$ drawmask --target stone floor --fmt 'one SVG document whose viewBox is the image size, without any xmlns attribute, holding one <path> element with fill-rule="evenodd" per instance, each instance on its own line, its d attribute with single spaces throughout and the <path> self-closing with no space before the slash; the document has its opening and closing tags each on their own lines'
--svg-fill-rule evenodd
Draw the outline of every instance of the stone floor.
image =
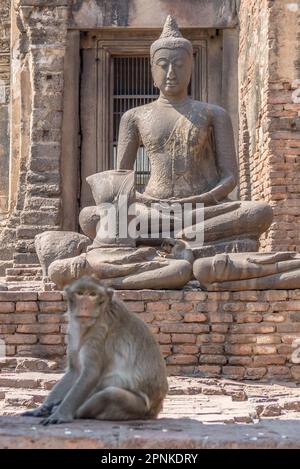
<svg viewBox="0 0 300 469">
<path fill-rule="evenodd" d="M 261 384 L 256 382 L 239 382 L 222 379 L 208 379 L 193 377 L 169 377 L 170 390 L 165 402 L 164 409 L 157 421 L 121 423 L 82 421 L 50 428 L 45 428 L 39 425 L 39 420 L 15 416 L 25 409 L 34 407 L 40 403 L 61 375 L 56 362 L 29 358 L 18 359 L 12 358 L 0 362 L 0 415 L 0 448 L 30 447 L 39 448 L 53 447 L 132 448 L 204 448 L 218 447 L 222 448 L 265 447 L 300 447 L 300 387 L 292 383 Z"/>
</svg>

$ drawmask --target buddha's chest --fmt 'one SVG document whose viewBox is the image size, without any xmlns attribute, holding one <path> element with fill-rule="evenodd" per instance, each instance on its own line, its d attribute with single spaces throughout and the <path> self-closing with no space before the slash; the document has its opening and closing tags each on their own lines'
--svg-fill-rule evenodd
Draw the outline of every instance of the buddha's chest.
<svg viewBox="0 0 300 469">
<path fill-rule="evenodd" d="M 201 150 L 208 138 L 211 131 L 211 127 L 209 119 L 203 115 L 197 115 L 187 112 L 182 114 L 173 109 L 165 110 L 154 110 L 141 120 L 139 128 L 142 141 L 151 159 L 151 154 L 155 155 L 157 153 L 164 154 L 169 157 L 178 153 L 184 156 L 192 156 L 196 153 L 200 156 Z"/>
</svg>

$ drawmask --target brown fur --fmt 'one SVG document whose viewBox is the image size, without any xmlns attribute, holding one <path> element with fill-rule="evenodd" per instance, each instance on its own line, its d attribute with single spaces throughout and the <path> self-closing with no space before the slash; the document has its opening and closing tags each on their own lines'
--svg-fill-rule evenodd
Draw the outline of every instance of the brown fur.
<svg viewBox="0 0 300 469">
<path fill-rule="evenodd" d="M 165 364 L 158 346 L 147 326 L 135 315 L 127 310 L 124 303 L 114 297 L 112 290 L 101 285 L 97 278 L 83 277 L 66 288 L 69 306 L 68 369 L 59 383 L 55 386 L 46 400 L 39 408 L 24 414 L 33 416 L 44 417 L 43 424 L 68 422 L 74 418 L 91 418 L 113 420 L 121 420 L 145 418 L 155 418 L 161 409 L 163 400 L 168 389 Z"/>
</svg>

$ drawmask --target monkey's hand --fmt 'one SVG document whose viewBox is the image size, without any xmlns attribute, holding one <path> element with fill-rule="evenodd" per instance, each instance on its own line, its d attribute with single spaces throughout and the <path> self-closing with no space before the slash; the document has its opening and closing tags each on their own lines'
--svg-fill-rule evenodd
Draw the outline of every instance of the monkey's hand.
<svg viewBox="0 0 300 469">
<path fill-rule="evenodd" d="M 64 412 L 59 411 L 59 408 L 57 408 L 53 413 L 46 418 L 41 421 L 41 424 L 45 426 L 53 424 L 59 424 L 71 422 L 73 420 L 73 416 L 68 414 L 62 413 Z"/>
</svg>

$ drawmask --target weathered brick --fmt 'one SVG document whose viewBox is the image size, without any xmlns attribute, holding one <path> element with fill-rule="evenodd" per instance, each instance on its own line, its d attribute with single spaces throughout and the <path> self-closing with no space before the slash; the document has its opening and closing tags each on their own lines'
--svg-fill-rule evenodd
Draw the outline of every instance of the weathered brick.
<svg viewBox="0 0 300 469">
<path fill-rule="evenodd" d="M 233 322 L 233 318 L 232 314 L 224 313 L 211 313 L 210 316 L 210 321 L 213 323 L 228 323 Z"/>
<path fill-rule="evenodd" d="M 180 344 L 189 343 L 196 343 L 196 336 L 192 334 L 173 334 L 172 333 L 171 338 L 172 343 L 182 343 Z"/>
<path fill-rule="evenodd" d="M 41 313 L 56 313 L 63 312 L 67 311 L 67 306 L 66 302 L 62 301 L 40 301 L 39 304 L 39 308 Z"/>
<path fill-rule="evenodd" d="M 152 312 L 157 312 L 168 311 L 169 309 L 169 303 L 167 302 L 148 302 L 147 305 L 146 310 Z"/>
<path fill-rule="evenodd" d="M 6 302 L 2 301 L 1 303 L 0 301 L 0 313 L 11 313 L 15 311 L 15 303 L 13 302 Z"/>
<path fill-rule="evenodd" d="M 198 352 L 199 354 L 199 346 L 195 345 L 174 345 L 173 348 L 174 353 L 177 354 L 189 354 L 196 355 Z"/>
<path fill-rule="evenodd" d="M 235 324 L 230 326 L 230 331 L 231 333 L 244 334 L 269 334 L 274 332 L 275 330 L 275 326 L 271 325 L 266 325 L 258 323 L 256 324 Z M 277 329 L 280 327 L 278 324 Z"/>
<path fill-rule="evenodd" d="M 234 379 L 243 379 L 246 369 L 245 367 L 233 366 L 228 366 L 230 365 L 226 366 L 223 366 L 222 368 L 222 372 L 227 378 Z"/>
<path fill-rule="evenodd" d="M 143 313 L 138 313 L 138 317 L 146 323 L 148 324 L 152 323 L 154 319 L 154 315 L 152 313 L 146 312 L 147 313 L 141 312 Z"/>
<path fill-rule="evenodd" d="M 32 324 L 36 323 L 36 314 L 34 313 L 21 313 L 17 314 L 14 314 L 11 321 L 17 324 Z"/>
<path fill-rule="evenodd" d="M 177 312 L 183 313 L 193 311 L 193 304 L 191 303 L 186 302 L 186 303 L 179 302 L 177 303 L 172 303 L 171 306 L 171 310 Z"/>
<path fill-rule="evenodd" d="M 63 337 L 59 335 L 50 335 L 44 334 L 46 335 L 41 335 L 39 338 L 39 343 L 44 344 L 54 345 L 61 344 L 63 341 Z"/>
<path fill-rule="evenodd" d="M 277 351 L 276 346 L 268 345 L 257 345 L 253 347 L 253 350 L 254 354 L 262 355 L 266 355 L 268 354 L 273 355 L 271 354 L 276 354 Z"/>
<path fill-rule="evenodd" d="M 254 367 L 247 367 L 246 372 L 244 376 L 245 379 L 256 380 L 258 380 L 262 378 L 266 375 L 267 371 L 267 368 L 263 367 L 258 367 L 260 368 Z"/>
<path fill-rule="evenodd" d="M 256 339 L 257 344 L 262 345 L 273 344 L 277 344 L 281 342 L 281 340 L 280 336 L 276 335 L 269 335 L 271 336 L 265 335 L 261 335 L 263 336 L 257 336 Z"/>
<path fill-rule="evenodd" d="M 229 324 L 212 324 L 211 327 L 212 332 L 220 333 L 223 334 L 227 333 L 229 328 Z"/>
<path fill-rule="evenodd" d="M 4 302 L 29 301 L 36 301 L 37 299 L 37 293 L 33 292 L 24 292 L 17 291 L 13 292 L 0 292 L 0 302 Z"/>
<path fill-rule="evenodd" d="M 63 296 L 61 292 L 57 291 L 46 291 L 44 292 L 38 292 L 38 299 L 41 301 L 61 301 L 63 298 Z"/>
<path fill-rule="evenodd" d="M 62 318 L 58 315 L 50 314 L 39 314 L 38 317 L 38 322 L 43 323 L 60 323 Z"/>
<path fill-rule="evenodd" d="M 291 371 L 289 367 L 283 366 L 272 366 L 268 367 L 268 376 L 271 377 L 280 377 L 289 378 L 291 374 Z"/>
<path fill-rule="evenodd" d="M 204 322 L 207 320 L 207 316 L 205 314 L 201 313 L 197 313 L 191 312 L 193 313 L 186 313 L 184 316 L 184 321 L 187 322 Z"/>
<path fill-rule="evenodd" d="M 196 368 L 197 372 L 201 374 L 206 377 L 216 377 L 220 376 L 221 372 L 221 368 L 220 366 L 212 365 L 201 365 Z"/>
<path fill-rule="evenodd" d="M 200 352 L 203 354 L 215 355 L 224 353 L 224 347 L 223 345 L 211 344 L 209 345 L 201 345 L 200 348 Z"/>
<path fill-rule="evenodd" d="M 17 331 L 18 333 L 29 334 L 44 334 L 59 333 L 60 331 L 60 326 L 57 324 L 26 324 L 24 325 L 18 325 L 17 327 Z"/>
<path fill-rule="evenodd" d="M 227 363 L 227 359 L 225 356 L 221 355 L 200 355 L 199 359 L 199 363 L 202 364 L 225 365 Z"/>
<path fill-rule="evenodd" d="M 197 335 L 197 339 L 196 341 L 197 345 L 205 344 L 206 343 L 210 343 L 211 341 L 211 337 L 209 333 L 205 334 L 203 334 Z"/>
<path fill-rule="evenodd" d="M 157 335 L 157 339 L 160 344 L 167 344 L 171 343 L 171 335 L 169 334 L 165 334 L 161 333 Z"/>
<path fill-rule="evenodd" d="M 190 292 L 184 292 L 184 297 L 186 301 L 205 301 L 207 298 L 207 294 L 206 292 L 196 291 L 192 291 Z"/>
<path fill-rule="evenodd" d="M 224 343 L 226 339 L 226 336 L 225 335 L 217 334 L 212 334 L 214 333 L 210 334 L 210 336 L 211 342 L 216 343 Z"/>
<path fill-rule="evenodd" d="M 236 313 L 234 316 L 234 321 L 237 323 L 258 323 L 262 321 L 264 319 L 263 318 L 262 314 L 258 313 Z"/>
<path fill-rule="evenodd" d="M 36 335 L 28 334 L 16 334 L 18 333 L 15 334 L 6 336 L 5 340 L 7 344 L 33 344 L 37 342 L 37 337 Z"/>
<path fill-rule="evenodd" d="M 14 325 L 0 325 L 0 334 L 13 334 L 15 332 L 16 328 L 16 326 Z"/>
<path fill-rule="evenodd" d="M 209 326 L 207 325 L 202 324 L 182 323 L 173 324 L 169 323 L 171 324 L 162 324 L 160 327 L 161 332 L 172 333 L 191 333 L 198 334 L 206 332 L 209 332 Z"/>
<path fill-rule="evenodd" d="M 252 345 L 244 344 L 236 344 L 234 345 L 230 344 L 226 344 L 225 349 L 226 353 L 232 355 L 250 355 L 252 352 Z"/>
<path fill-rule="evenodd" d="M 145 308 L 145 303 L 142 301 L 127 301 L 126 303 L 126 307 L 132 312 L 143 312 Z"/>
<path fill-rule="evenodd" d="M 284 365 L 286 361 L 286 357 L 282 355 L 259 355 L 253 357 L 253 365 L 259 367 L 259 366 L 278 365 Z"/>
<path fill-rule="evenodd" d="M 282 314 L 268 314 L 264 316 L 264 320 L 265 322 L 269 322 L 280 323 L 285 321 L 286 319 L 284 315 Z"/>
<path fill-rule="evenodd" d="M 243 344 L 256 343 L 256 336 L 252 334 L 233 334 L 228 336 L 228 341 L 232 344 Z"/>
<path fill-rule="evenodd" d="M 38 310 L 38 306 L 37 302 L 27 301 L 29 302 L 17 302 L 16 305 L 16 312 L 37 312 Z"/>
<path fill-rule="evenodd" d="M 228 361 L 229 365 L 236 366 L 243 366 L 247 367 L 251 365 L 252 362 L 252 358 L 247 356 L 230 356 L 229 358 L 228 356 Z"/>
<path fill-rule="evenodd" d="M 186 354 L 187 355 L 179 354 L 174 354 L 174 355 L 167 357 L 166 360 L 167 364 L 175 364 L 187 365 L 198 364 L 198 358 L 192 355 Z"/>
<path fill-rule="evenodd" d="M 162 312 L 156 312 L 153 314 L 155 321 L 162 323 L 167 322 L 179 322 L 183 319 L 181 318 L 184 316 L 179 313 L 172 311 L 166 311 Z M 145 313 L 148 314 L 150 313 Z"/>
<path fill-rule="evenodd" d="M 219 306 L 217 302 L 212 303 L 204 302 L 200 302 L 202 303 L 198 303 L 196 307 L 196 310 L 203 313 L 214 313 L 218 311 L 218 308 Z"/>
</svg>

